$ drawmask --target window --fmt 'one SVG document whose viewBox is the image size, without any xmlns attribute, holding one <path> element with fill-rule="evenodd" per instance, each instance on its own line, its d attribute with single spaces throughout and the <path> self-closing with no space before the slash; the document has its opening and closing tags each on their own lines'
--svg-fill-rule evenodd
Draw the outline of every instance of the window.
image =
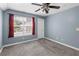
<svg viewBox="0 0 79 59">
<path fill-rule="evenodd" d="M 32 18 L 30 17 L 24 17 L 22 16 L 14 15 L 14 37 L 19 36 L 32 35 Z"/>
</svg>

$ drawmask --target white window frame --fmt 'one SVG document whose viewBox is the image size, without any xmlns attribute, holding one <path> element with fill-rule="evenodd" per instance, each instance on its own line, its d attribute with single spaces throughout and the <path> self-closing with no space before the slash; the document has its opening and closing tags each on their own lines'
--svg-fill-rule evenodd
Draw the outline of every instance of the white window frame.
<svg viewBox="0 0 79 59">
<path fill-rule="evenodd" d="M 14 37 L 26 36 L 31 35 L 32 35 L 32 18 L 30 17 L 25 17 L 28 22 L 28 20 L 29 18 L 31 22 L 29 22 L 27 26 L 27 23 L 25 26 L 24 23 L 24 19 L 23 22 L 23 26 L 21 27 L 30 26 L 31 26 L 31 32 L 27 34 L 27 32 L 25 31 L 21 32 L 17 32 L 15 33 L 14 31 Z M 15 22 L 15 18 L 18 17 L 23 17 L 25 16 L 14 15 L 14 20 Z M 19 27 L 19 25 L 17 26 L 18 25 L 14 25 L 15 28 L 15 26 Z M 30 23 L 31 24 L 29 24 L 29 23 Z M 23 27 L 23 29 L 24 29 L 24 28 Z"/>
</svg>

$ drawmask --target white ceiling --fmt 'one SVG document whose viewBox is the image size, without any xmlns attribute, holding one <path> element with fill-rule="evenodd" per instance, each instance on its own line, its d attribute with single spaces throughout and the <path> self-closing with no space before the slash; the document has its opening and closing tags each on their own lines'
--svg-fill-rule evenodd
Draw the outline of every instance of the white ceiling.
<svg viewBox="0 0 79 59">
<path fill-rule="evenodd" d="M 39 6 L 33 5 L 30 3 L 0 3 L 0 8 L 3 10 L 10 9 L 20 11 L 26 12 L 39 15 L 43 16 L 47 16 L 48 15 L 57 13 L 68 9 L 72 8 L 76 6 L 79 6 L 79 4 L 77 3 L 53 3 L 50 5 L 55 5 L 60 6 L 60 9 L 50 9 L 49 13 L 47 14 L 46 14 L 43 12 L 42 11 L 34 12 L 36 10 L 41 7 Z"/>
</svg>

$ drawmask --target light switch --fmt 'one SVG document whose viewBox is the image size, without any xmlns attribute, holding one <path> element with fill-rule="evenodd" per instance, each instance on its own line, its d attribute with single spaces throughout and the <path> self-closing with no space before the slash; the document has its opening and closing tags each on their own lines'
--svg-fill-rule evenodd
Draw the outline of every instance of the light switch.
<svg viewBox="0 0 79 59">
<path fill-rule="evenodd" d="M 76 28 L 76 31 L 79 31 L 79 28 Z"/>
</svg>

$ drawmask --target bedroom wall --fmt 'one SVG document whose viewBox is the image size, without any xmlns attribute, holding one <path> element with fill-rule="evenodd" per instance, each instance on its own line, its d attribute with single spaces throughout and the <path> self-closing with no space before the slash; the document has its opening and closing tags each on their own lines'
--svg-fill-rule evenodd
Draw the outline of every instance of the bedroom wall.
<svg viewBox="0 0 79 59">
<path fill-rule="evenodd" d="M 2 10 L 0 10 L 0 49 L 2 45 Z"/>
<path fill-rule="evenodd" d="M 3 28 L 3 46 L 9 44 L 17 43 L 20 42 L 30 40 L 36 39 L 37 37 L 37 32 L 38 34 L 37 27 L 37 22 L 38 18 L 42 18 L 44 17 L 32 14 L 22 12 L 13 10 L 6 10 L 4 13 Z M 35 30 L 36 34 L 35 35 L 25 36 L 20 37 L 8 38 L 9 26 L 9 13 L 20 15 L 25 16 L 31 17 L 34 16 L 35 18 L 35 23 L 36 21 L 35 27 L 36 25 Z"/>
<path fill-rule="evenodd" d="M 66 10 L 62 12 L 58 13 L 54 15 L 48 15 L 50 16 L 46 17 L 45 22 L 45 37 L 47 37 L 52 38 L 52 39 L 60 42 L 63 43 L 67 44 L 74 47 L 79 48 L 79 6 L 72 8 L 68 10 Z"/>
</svg>

